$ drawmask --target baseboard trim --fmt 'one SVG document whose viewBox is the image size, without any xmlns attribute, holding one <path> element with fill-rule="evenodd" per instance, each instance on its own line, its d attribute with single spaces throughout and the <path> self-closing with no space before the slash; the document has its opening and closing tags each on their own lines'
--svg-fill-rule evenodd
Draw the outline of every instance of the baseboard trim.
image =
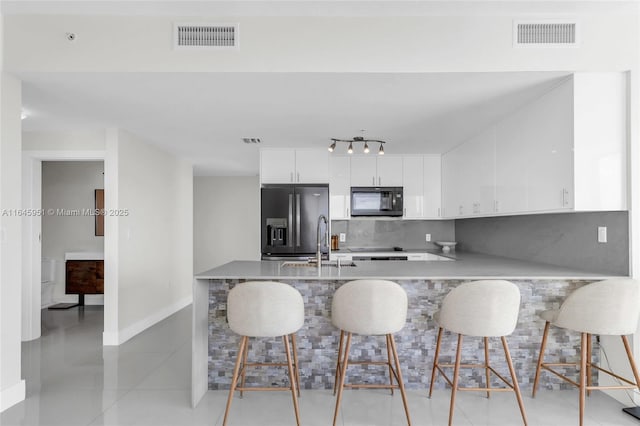
<svg viewBox="0 0 640 426">
<path fill-rule="evenodd" d="M 0 391 L 0 412 L 2 412 L 14 405 L 24 400 L 25 400 L 26 393 L 25 380 L 20 380 L 19 382 L 12 386 L 4 390 Z"/>
<path fill-rule="evenodd" d="M 192 303 L 192 296 L 188 296 L 135 323 L 124 329 L 114 332 L 103 332 L 103 346 L 117 346 L 127 341 L 136 335 L 166 318 Z"/>
</svg>

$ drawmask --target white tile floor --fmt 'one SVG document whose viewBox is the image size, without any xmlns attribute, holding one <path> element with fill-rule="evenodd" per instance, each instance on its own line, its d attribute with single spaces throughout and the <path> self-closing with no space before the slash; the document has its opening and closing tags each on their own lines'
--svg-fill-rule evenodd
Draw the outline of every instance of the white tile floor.
<svg viewBox="0 0 640 426">
<path fill-rule="evenodd" d="M 195 410 L 190 407 L 190 332 L 191 310 L 186 308 L 118 347 L 103 347 L 101 341 L 103 312 L 101 308 L 89 306 L 80 311 L 76 308 L 66 311 L 43 311 L 43 335 L 41 339 L 23 344 L 23 374 L 27 384 L 27 400 L 0 414 L 0 425 L 221 425 L 227 393 L 209 391 Z M 406 425 L 401 399 L 398 393 L 392 397 L 385 391 L 346 390 L 343 400 L 340 424 L 349 426 Z M 457 400 L 454 425 L 522 425 L 514 395 L 508 393 L 496 393 L 489 400 L 477 393 L 461 393 Z M 229 425 L 294 425 L 294 418 L 290 394 L 283 392 L 247 393 L 243 399 L 234 398 Z M 577 425 L 577 391 L 542 391 L 536 399 L 529 398 L 527 390 L 524 398 L 530 425 Z M 409 392 L 409 405 L 414 425 L 447 425 L 449 391 L 436 391 L 433 399 L 427 399 L 425 390 Z M 599 392 L 595 392 L 587 401 L 587 425 L 640 425 L 639 421 L 621 412 L 622 405 Z M 330 391 L 303 391 L 300 403 L 302 424 L 306 426 L 325 426 L 331 424 L 335 400 Z"/>
</svg>

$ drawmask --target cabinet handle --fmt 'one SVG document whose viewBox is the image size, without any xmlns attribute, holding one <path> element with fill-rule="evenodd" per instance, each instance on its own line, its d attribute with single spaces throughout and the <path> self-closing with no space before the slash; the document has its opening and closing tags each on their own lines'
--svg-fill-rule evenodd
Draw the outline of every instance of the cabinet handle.
<svg viewBox="0 0 640 426">
<path fill-rule="evenodd" d="M 403 214 L 406 218 L 407 213 L 406 208 L 404 208 L 403 211 L 404 211 Z"/>
<path fill-rule="evenodd" d="M 372 185 L 375 186 L 375 176 L 373 176 L 372 179 Z"/>
<path fill-rule="evenodd" d="M 290 172 L 290 182 L 294 183 L 292 182 L 294 182 L 293 177 L 293 172 Z"/>
<path fill-rule="evenodd" d="M 499 204 L 498 200 L 495 200 L 494 203 L 494 211 L 497 212 L 499 211 Z"/>
<path fill-rule="evenodd" d="M 301 173 L 297 172 L 297 182 L 300 182 L 300 174 Z"/>
<path fill-rule="evenodd" d="M 438 215 L 437 213 L 438 217 L 441 217 L 441 209 L 439 206 L 438 211 Z"/>
<path fill-rule="evenodd" d="M 346 217 L 349 217 L 349 209 L 347 206 L 346 211 Z"/>
<path fill-rule="evenodd" d="M 563 188 L 562 193 L 562 203 L 563 207 L 569 205 L 568 198 L 568 190 L 565 188 Z"/>
<path fill-rule="evenodd" d="M 463 207 L 461 204 L 459 207 L 459 215 L 462 215 L 463 213 Z"/>
<path fill-rule="evenodd" d="M 378 177 L 378 185 L 381 186 L 381 177 Z"/>
</svg>

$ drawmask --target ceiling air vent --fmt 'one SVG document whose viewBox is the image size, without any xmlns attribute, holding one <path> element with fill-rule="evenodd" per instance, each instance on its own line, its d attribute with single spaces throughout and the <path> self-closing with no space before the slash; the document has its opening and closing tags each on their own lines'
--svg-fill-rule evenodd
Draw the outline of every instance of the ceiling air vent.
<svg viewBox="0 0 640 426">
<path fill-rule="evenodd" d="M 260 138 L 242 138 L 243 142 L 246 144 L 257 144 L 261 143 L 261 142 Z"/>
<path fill-rule="evenodd" d="M 575 47 L 579 44 L 578 22 L 568 20 L 566 21 L 514 21 L 514 46 L 522 47 L 526 46 L 535 47 Z"/>
<path fill-rule="evenodd" d="M 226 49 L 233 49 L 238 48 L 239 24 L 174 24 L 174 47 L 181 49 L 186 48 L 203 48 Z"/>
</svg>

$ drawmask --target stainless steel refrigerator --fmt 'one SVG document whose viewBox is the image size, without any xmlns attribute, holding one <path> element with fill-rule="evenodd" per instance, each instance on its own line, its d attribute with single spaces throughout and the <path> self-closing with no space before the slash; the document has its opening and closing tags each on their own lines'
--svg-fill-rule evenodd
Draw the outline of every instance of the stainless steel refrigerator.
<svg viewBox="0 0 640 426">
<path fill-rule="evenodd" d="M 315 256 L 317 245 L 316 238 L 318 218 L 321 214 L 328 218 L 329 204 L 328 185 L 284 185 L 264 185 L 261 189 L 261 242 L 262 258 L 268 260 L 276 260 L 280 258 L 299 258 L 304 259 Z M 326 253 L 327 242 L 323 240 L 326 232 L 322 223 L 321 233 L 323 252 Z"/>
</svg>

